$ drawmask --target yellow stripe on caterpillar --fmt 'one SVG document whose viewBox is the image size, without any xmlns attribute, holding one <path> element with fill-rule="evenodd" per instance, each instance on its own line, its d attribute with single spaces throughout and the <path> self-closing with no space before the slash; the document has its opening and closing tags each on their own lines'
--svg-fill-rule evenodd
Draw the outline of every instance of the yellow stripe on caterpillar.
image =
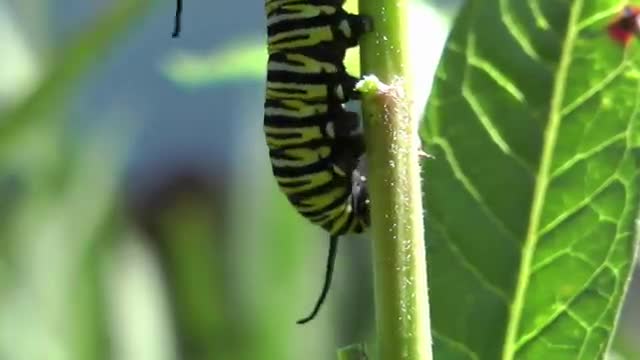
<svg viewBox="0 0 640 360">
<path fill-rule="evenodd" d="M 320 114 L 326 114 L 328 111 L 328 104 L 312 104 L 299 100 L 291 100 L 287 99 L 279 102 L 285 107 L 265 107 L 265 116 L 269 117 L 272 116 L 285 116 L 291 118 L 297 118 L 301 119 Z"/>
<path fill-rule="evenodd" d="M 311 165 L 323 159 L 328 158 L 331 154 L 331 148 L 328 146 L 323 146 L 315 149 L 301 148 L 296 148 L 283 150 L 283 156 L 273 155 L 271 157 L 271 162 L 274 167 L 303 167 Z M 288 159 L 293 158 L 295 159 Z"/>
<path fill-rule="evenodd" d="M 270 100 L 289 99 L 314 100 L 320 100 L 327 99 L 328 95 L 327 90 L 327 85 L 322 83 L 318 84 L 298 83 L 274 82 L 271 81 L 267 83 L 266 97 Z"/>
<path fill-rule="evenodd" d="M 351 190 L 344 187 L 334 187 L 329 191 L 325 193 L 318 195 L 306 198 L 296 207 L 302 212 L 311 212 L 318 211 L 325 208 L 332 203 L 337 199 L 344 196 L 344 194 Z M 328 210 L 333 211 L 334 209 Z"/>
<path fill-rule="evenodd" d="M 268 53 L 271 54 L 280 51 L 290 49 L 296 50 L 300 48 L 314 46 L 324 42 L 330 42 L 334 40 L 333 32 L 330 26 L 323 26 L 319 27 L 315 27 L 298 29 L 287 31 L 283 31 L 268 38 Z"/>
<path fill-rule="evenodd" d="M 270 26 L 283 21 L 302 20 L 320 16 L 323 15 L 328 15 L 335 14 L 336 8 L 332 6 L 324 5 L 326 6 L 320 6 L 308 4 L 296 4 L 292 5 L 285 5 L 281 7 L 286 12 L 282 14 L 268 16 L 267 21 L 267 25 Z"/>
<path fill-rule="evenodd" d="M 286 147 L 299 145 L 303 145 L 311 141 L 325 139 L 319 127 L 310 127 L 288 128 L 277 128 L 264 126 L 268 147 L 276 149 L 282 147 Z M 292 137 L 283 139 L 281 138 L 274 137 L 274 135 L 283 135 L 292 136 Z"/>
<path fill-rule="evenodd" d="M 346 219 L 348 214 L 352 212 L 350 202 L 351 197 L 346 201 L 328 211 L 317 216 L 313 216 L 308 219 L 315 223 L 320 223 L 325 224 L 328 222 L 334 222 L 341 217 Z M 342 221 L 341 225 L 345 223 L 345 221 Z"/>
<path fill-rule="evenodd" d="M 293 195 L 328 184 L 334 179 L 333 174 L 327 171 L 323 171 L 321 172 L 293 177 L 283 177 L 275 176 L 278 184 L 283 192 L 288 195 Z"/>
<path fill-rule="evenodd" d="M 267 16 L 273 11 L 277 10 L 279 7 L 284 6 L 287 4 L 294 3 L 298 3 L 301 1 L 299 0 L 266 0 L 265 3 L 265 8 Z"/>
<path fill-rule="evenodd" d="M 354 218 L 350 218 L 349 214 L 352 212 L 351 205 L 351 196 L 342 206 L 339 207 L 340 212 L 336 211 L 336 215 L 333 223 L 331 229 L 328 229 L 329 233 L 333 234 L 337 232 L 346 225 L 348 221 L 352 221 L 352 227 L 354 222 L 355 224 Z"/>
<path fill-rule="evenodd" d="M 332 63 L 319 61 L 311 57 L 300 54 L 286 54 L 286 58 L 287 62 L 278 62 L 274 60 L 270 60 L 268 63 L 268 71 L 284 71 L 303 74 L 336 73 L 338 70 L 337 66 Z"/>
</svg>

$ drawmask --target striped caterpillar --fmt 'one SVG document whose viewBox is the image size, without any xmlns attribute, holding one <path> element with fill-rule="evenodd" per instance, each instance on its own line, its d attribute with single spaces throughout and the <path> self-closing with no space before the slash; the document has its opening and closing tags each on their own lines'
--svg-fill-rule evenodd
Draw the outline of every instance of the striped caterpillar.
<svg viewBox="0 0 640 360">
<path fill-rule="evenodd" d="M 358 114 L 345 110 L 344 103 L 358 97 L 354 89 L 357 79 L 347 74 L 343 61 L 348 48 L 356 46 L 361 35 L 371 27 L 367 18 L 347 13 L 342 7 L 344 0 L 266 0 L 269 57 L 265 106 L 264 127 L 273 173 L 281 190 L 300 214 L 330 233 L 330 244 L 323 290 L 311 314 L 297 323 L 302 324 L 314 318 L 324 301 L 330 286 L 339 236 L 346 234 L 363 232 L 369 223 L 364 153 L 364 145 Z"/>
<path fill-rule="evenodd" d="M 357 79 L 347 74 L 343 61 L 348 48 L 357 46 L 360 36 L 371 29 L 371 22 L 365 17 L 347 13 L 343 8 L 344 0 L 265 0 L 268 38 L 268 68 L 266 94 L 264 108 L 264 129 L 273 173 L 281 190 L 300 214 L 330 233 L 330 243 L 323 289 L 312 312 L 297 323 L 306 323 L 315 317 L 324 301 L 330 287 L 339 237 L 346 234 L 363 232 L 369 224 L 369 200 L 366 183 L 366 171 L 365 148 L 358 115 L 345 109 L 343 104 L 359 96 L 354 90 Z M 173 37 L 179 36 L 181 26 L 182 0 L 177 0 Z"/>
</svg>

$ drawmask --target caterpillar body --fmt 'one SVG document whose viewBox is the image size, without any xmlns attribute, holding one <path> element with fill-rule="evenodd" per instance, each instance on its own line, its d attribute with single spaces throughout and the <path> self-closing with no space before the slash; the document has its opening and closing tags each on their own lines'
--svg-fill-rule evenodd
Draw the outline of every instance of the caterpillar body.
<svg viewBox="0 0 640 360">
<path fill-rule="evenodd" d="M 369 223 L 364 146 L 358 114 L 345 110 L 344 103 L 358 97 L 354 90 L 357 79 L 348 74 L 343 63 L 346 50 L 357 45 L 359 37 L 372 27 L 367 18 L 347 13 L 342 7 L 344 0 L 266 0 L 268 44 L 268 70 L 265 103 L 264 130 L 273 172 L 280 188 L 300 214 L 330 233 L 330 247 L 323 290 L 312 313 L 297 323 L 306 323 L 315 317 L 327 294 L 331 281 L 338 239 L 342 234 L 363 232 Z"/>
<path fill-rule="evenodd" d="M 344 0 L 265 0 L 268 40 L 268 67 L 264 114 L 264 129 L 273 173 L 281 190 L 300 214 L 330 233 L 330 242 L 325 279 L 322 291 L 311 314 L 297 322 L 301 324 L 313 319 L 322 305 L 330 287 L 339 237 L 346 234 L 363 232 L 369 224 L 369 200 L 366 183 L 367 166 L 364 153 L 365 149 L 358 114 L 345 110 L 344 105 L 348 100 L 359 98 L 353 88 L 358 80 L 347 73 L 343 61 L 348 48 L 357 46 L 360 37 L 372 27 L 368 18 L 348 13 L 343 8 Z M 177 0 L 173 37 L 178 37 L 181 29 L 182 0 Z"/>
</svg>

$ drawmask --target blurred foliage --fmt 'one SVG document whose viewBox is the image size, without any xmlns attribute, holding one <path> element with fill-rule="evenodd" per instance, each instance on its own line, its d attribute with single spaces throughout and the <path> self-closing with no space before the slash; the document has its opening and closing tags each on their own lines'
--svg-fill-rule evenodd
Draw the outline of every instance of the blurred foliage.
<svg viewBox="0 0 640 360">
<path fill-rule="evenodd" d="M 0 60 L 0 68 L 12 70 L 0 75 L 0 281 L 0 360 L 54 359 L 333 359 L 339 346 L 370 340 L 373 330 L 369 251 L 365 236 L 341 244 L 333 289 L 321 316 L 308 326 L 298 327 L 294 322 L 311 308 L 321 284 L 327 244 L 326 235 L 300 218 L 278 191 L 270 172 L 261 132 L 261 101 L 246 103 L 247 111 L 227 120 L 247 128 L 233 151 L 233 167 L 211 174 L 195 171 L 185 164 L 172 164 L 178 175 L 157 179 L 145 189 L 133 191 L 126 182 L 125 169 L 142 114 L 121 107 L 97 116 L 101 125 L 79 132 L 66 128 L 74 120 L 73 101 L 82 101 L 80 84 L 100 73 L 100 65 L 124 40 L 132 38 L 131 25 L 141 24 L 152 8 L 150 0 L 118 0 L 108 5 L 60 44 L 44 34 L 35 40 L 32 28 L 47 29 L 48 16 L 21 19 L 0 0 L 0 37 L 5 52 Z M 443 347 L 462 358 L 474 358 L 460 349 L 467 348 L 483 359 L 492 351 L 475 346 L 503 340 L 490 326 L 504 328 L 506 322 L 488 319 L 504 310 L 503 304 L 485 308 L 474 300 L 492 300 L 496 293 L 511 295 L 517 251 L 506 239 L 483 235 L 482 229 L 496 230 L 496 224 L 481 211 L 471 214 L 479 203 L 493 209 L 494 200 L 510 202 L 513 209 L 528 210 L 532 180 L 484 193 L 481 189 L 472 194 L 482 195 L 484 203 L 468 197 L 460 174 L 483 169 L 468 178 L 494 183 L 498 172 L 484 166 L 503 157 L 483 141 L 477 119 L 460 101 L 451 82 L 466 73 L 472 91 L 491 119 L 503 119 L 495 128 L 510 130 L 505 142 L 525 154 L 523 162 L 535 170 L 542 142 L 543 104 L 534 113 L 540 121 L 524 118 L 528 110 L 505 111 L 508 101 L 485 74 L 499 62 L 501 71 L 521 63 L 522 51 L 505 38 L 503 23 L 471 20 L 463 17 L 438 75 L 434 102 L 425 125 L 430 150 L 437 158 L 426 163 L 430 272 L 439 358 L 445 358 Z M 239 81 L 253 84 L 247 88 L 262 91 L 266 53 L 260 36 L 230 34 L 206 56 L 182 49 L 159 61 L 162 73 L 185 89 L 205 85 L 226 89 Z M 443 13 L 417 6 L 411 21 L 416 83 L 421 84 L 415 111 L 422 112 L 454 6 L 452 1 L 440 1 L 447 7 Z M 623 66 L 612 84 L 595 97 L 616 104 L 607 124 L 595 123 L 587 141 L 570 149 L 584 152 L 596 172 L 610 159 L 605 146 L 599 159 L 586 148 L 622 124 L 617 112 L 628 112 L 633 75 Z M 599 67 L 587 71 L 577 68 L 568 89 L 579 92 L 615 68 L 623 54 L 603 37 L 580 42 L 576 52 Z M 552 92 L 542 69 L 537 74 L 519 72 L 518 88 L 535 92 L 525 103 L 544 104 Z M 614 346 L 619 357 L 637 358 L 637 327 L 624 326 Z M 465 68 L 466 24 L 474 29 L 477 53 L 484 61 Z M 505 280 L 494 292 L 484 289 L 469 264 Z M 570 248 L 590 261 L 607 242 L 595 241 Z M 452 251 L 442 237 L 442 228 L 459 229 L 466 241 Z M 580 271 L 569 272 L 550 266 L 557 278 L 572 280 L 570 290 L 585 283 Z M 610 197 L 594 203 L 592 211 L 607 215 L 623 203 Z M 49 13 L 52 1 L 14 2 L 30 9 L 27 13 Z M 611 7 L 584 27 L 596 32 L 620 7 Z M 621 297 L 619 278 L 605 325 L 608 330 Z M 548 64 L 554 65 L 554 37 L 547 34 L 538 40 L 552 56 Z M 546 16 L 563 19 L 563 6 L 544 8 Z M 357 50 L 346 60 L 351 71 L 358 74 Z M 499 18 L 495 8 L 485 7 L 482 19 Z M 340 353 L 350 359 L 360 350 L 356 346 Z M 568 206 L 557 194 L 553 197 L 561 210 Z M 501 51 L 478 52 L 485 46 L 499 46 Z M 542 293 L 555 294 L 552 280 Z M 459 168 L 453 168 L 452 153 L 459 159 Z M 521 149 L 518 141 L 537 144 Z M 561 34 L 565 28 L 554 23 L 554 30 Z M 634 66 L 634 57 L 627 54 L 628 66 Z M 500 100 L 499 118 L 493 105 Z M 516 256 L 497 257 L 511 250 Z M 447 224 L 464 219 L 477 222 Z M 560 244 L 549 251 L 562 253 Z M 213 22 L 226 14 L 212 14 Z M 471 216 L 443 216 L 465 212 Z M 634 305 L 626 306 L 633 319 Z M 489 320 L 468 320 L 481 315 Z M 590 227 L 604 226 L 594 220 Z M 473 162 L 463 157 L 473 153 Z M 470 261 L 460 261 L 462 252 Z M 169 39 L 168 26 L 162 34 Z M 508 271 L 498 268 L 512 264 Z M 524 10 L 517 6 L 514 15 Z"/>
<path fill-rule="evenodd" d="M 48 113 L 56 110 L 62 100 L 68 97 L 69 93 L 77 83 L 80 77 L 95 67 L 123 32 L 132 22 L 138 20 L 143 13 L 148 10 L 151 4 L 151 0 L 135 0 L 133 1 L 120 1 L 91 24 L 88 29 L 77 32 L 76 36 L 65 45 L 60 47 L 46 66 L 46 71 L 33 93 L 28 96 L 18 105 L 3 112 L 0 118 L 0 146 L 7 146 L 7 142 L 20 140 L 19 132 L 35 121 L 49 119 Z"/>
<path fill-rule="evenodd" d="M 142 193 L 128 193 L 123 170 L 130 152 L 130 140 L 136 132 L 136 118 L 123 108 L 106 115 L 98 128 L 80 131 L 66 128 L 74 116 L 69 110 L 85 77 L 98 72 L 109 51 L 150 8 L 151 2 L 126 0 L 109 5 L 74 35 L 65 36 L 66 44 L 53 44 L 54 51 L 36 62 L 37 50 L 30 54 L 33 75 L 13 77 L 9 81 L 31 81 L 26 92 L 15 83 L 0 113 L 1 165 L 0 200 L 2 244 L 0 251 L 0 359 L 187 359 L 298 358 L 311 351 L 310 359 L 332 356 L 338 340 L 328 326 L 328 319 L 318 321 L 314 327 L 300 328 L 294 322 L 312 306 L 321 281 L 326 241 L 322 233 L 300 219 L 277 189 L 274 182 L 247 175 L 250 168 L 269 173 L 260 148 L 243 148 L 235 152 L 236 160 L 244 166 L 212 178 L 209 174 L 190 172 L 188 165 L 176 164 L 178 178 L 160 180 Z M 358 315 L 347 328 L 357 329 L 348 335 L 363 339 L 371 325 L 362 326 Z M 346 276 L 337 276 L 334 303 L 354 296 L 348 288 L 338 291 Z M 15 36 L 6 48 L 21 51 L 27 38 Z M 9 8 L 1 7 L 3 18 L 15 19 Z M 264 61 L 252 76 L 264 75 Z M 360 305 L 351 303 L 340 314 Z"/>
<path fill-rule="evenodd" d="M 186 52 L 179 52 L 171 55 L 162 67 L 163 72 L 173 81 L 184 86 L 193 87 L 209 84 L 218 86 L 225 81 L 250 80 L 259 79 L 265 75 L 267 54 L 263 39 L 233 40 L 225 47 L 218 49 L 207 55 L 196 55 Z"/>
<path fill-rule="evenodd" d="M 0 117 L 0 177 L 9 184 L 0 190 L 3 247 L 0 256 L 3 282 L 0 299 L 0 358 L 7 359 L 93 359 L 106 358 L 108 353 L 106 320 L 101 305 L 104 297 L 100 288 L 99 259 L 103 257 L 96 242 L 114 214 L 118 201 L 116 190 L 122 170 L 124 152 L 118 150 L 126 147 L 126 134 L 129 129 L 102 129 L 86 134 L 84 141 L 68 142 L 63 136 L 60 120 L 64 118 L 64 100 L 68 98 L 81 75 L 93 70 L 99 56 L 113 46 L 118 34 L 139 17 L 150 4 L 146 1 L 120 1 L 108 12 L 96 19 L 73 40 L 54 54 L 51 61 L 26 59 L 27 64 L 38 64 L 43 68 L 31 69 L 35 75 L 13 78 L 15 82 L 24 81 L 30 83 L 14 85 L 18 92 L 9 96 L 12 102 L 6 102 Z M 19 43 L 27 38 L 18 36 L 7 41 L 7 49 L 22 49 L 30 47 Z M 11 19 L 7 12 L 1 17 Z"/>
</svg>

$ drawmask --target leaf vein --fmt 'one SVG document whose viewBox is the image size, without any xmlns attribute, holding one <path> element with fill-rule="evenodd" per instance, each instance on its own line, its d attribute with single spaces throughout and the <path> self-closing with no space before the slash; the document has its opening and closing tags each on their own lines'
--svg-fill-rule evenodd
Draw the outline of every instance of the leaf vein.
<svg viewBox="0 0 640 360">
<path fill-rule="evenodd" d="M 459 341 L 450 338 L 440 333 L 434 329 L 431 330 L 435 338 L 437 338 L 460 351 L 466 355 L 472 360 L 480 360 L 480 358 L 475 352 L 470 349 L 463 343 Z"/>
<path fill-rule="evenodd" d="M 578 31 L 582 31 L 583 29 L 603 20 L 608 19 L 615 15 L 619 13 L 621 9 L 619 4 L 617 4 L 609 9 L 594 14 L 590 17 L 585 19 L 577 24 Z"/>
<path fill-rule="evenodd" d="M 495 145 L 505 154 L 511 157 L 524 168 L 530 171 L 532 171 L 526 161 L 514 152 L 500 133 L 500 132 L 493 124 L 490 118 L 484 111 L 478 100 L 474 96 L 472 91 L 467 88 L 466 84 L 464 83 L 462 93 L 464 98 L 470 106 L 476 117 L 487 133 Z"/>
<path fill-rule="evenodd" d="M 550 175 L 550 179 L 554 180 L 568 171 L 581 161 L 586 160 L 618 142 L 618 141 L 622 140 L 626 140 L 627 136 L 627 131 L 625 131 L 615 135 L 601 143 L 595 146 L 587 151 L 578 153 L 574 156 L 561 165 Z"/>
<path fill-rule="evenodd" d="M 444 138 L 437 137 L 432 140 L 433 142 L 441 147 L 445 155 L 457 180 L 461 182 L 466 191 L 470 194 L 480 208 L 497 227 L 501 233 L 514 242 L 514 244 L 518 244 L 517 236 L 513 233 L 493 210 L 487 206 L 483 197 L 463 171 L 456 157 L 452 148 Z"/>
<path fill-rule="evenodd" d="M 539 1 L 535 0 L 528 0 L 527 3 L 532 15 L 536 21 L 536 25 L 543 30 L 547 30 L 551 29 L 550 23 L 546 18 L 540 6 Z"/>
<path fill-rule="evenodd" d="M 603 270 L 608 268 L 616 278 L 615 282 L 617 283 L 621 280 L 617 270 L 610 265 L 610 257 L 620 238 L 620 224 L 618 224 L 615 240 L 610 245 L 607 254 L 602 263 L 585 282 L 582 288 L 576 291 L 576 293 L 571 298 L 567 299 L 565 307 L 570 306 L 580 295 L 586 291 L 594 280 Z M 561 313 L 561 311 L 557 311 L 550 315 L 546 322 L 541 325 L 530 333 L 522 336 L 515 346 L 515 351 L 517 351 L 524 345 L 536 337 L 554 321 L 556 320 Z M 612 295 L 604 294 L 599 294 L 609 300 L 610 307 L 611 301 L 618 290 L 617 287 Z M 625 207 L 627 207 L 630 199 L 625 202 Z"/>
<path fill-rule="evenodd" d="M 461 263 L 484 287 L 495 295 L 507 305 L 509 302 L 509 298 L 505 292 L 496 285 L 491 282 L 476 266 L 472 264 L 455 243 L 453 239 L 446 230 L 446 226 L 442 225 L 433 215 L 430 217 L 431 221 L 431 225 L 435 227 L 446 240 L 445 242 L 455 256 L 459 259 Z"/>
<path fill-rule="evenodd" d="M 469 88 L 469 70 L 477 67 L 472 64 L 475 58 L 479 60 L 475 55 L 475 37 L 472 33 L 468 35 L 466 53 L 466 60 L 465 69 L 463 75 L 462 86 L 462 95 L 469 105 L 481 124 L 487 132 L 490 138 L 502 152 L 513 158 L 519 165 L 531 172 L 533 172 L 527 161 L 514 151 L 503 137 L 499 129 L 495 127 L 490 117 L 487 115 L 482 107 L 481 102 L 476 97 L 473 90 Z M 520 92 L 514 85 L 512 91 Z M 511 81 L 505 78 L 506 83 Z M 518 96 L 524 97 L 521 92 Z"/>
<path fill-rule="evenodd" d="M 584 255 L 574 251 L 570 247 L 546 258 L 540 261 L 532 267 L 531 271 L 531 275 L 535 274 L 539 271 L 555 262 L 560 258 L 566 255 L 573 257 L 581 261 L 594 268 L 596 268 L 599 266 L 591 260 L 584 256 Z"/>
<path fill-rule="evenodd" d="M 535 61 L 537 62 L 541 62 L 541 56 L 537 52 L 534 47 L 531 40 L 528 37 L 526 33 L 511 15 L 512 11 L 508 0 L 500 0 L 499 4 L 500 8 L 501 19 L 510 34 L 519 45 L 525 54 Z"/>
<path fill-rule="evenodd" d="M 566 310 L 566 314 L 577 323 L 586 330 L 591 330 L 592 326 L 588 324 L 588 322 L 583 319 L 574 311 L 569 307 L 567 307 Z"/>
<path fill-rule="evenodd" d="M 587 279 L 581 289 L 577 290 L 574 295 L 567 299 L 565 305 L 560 306 L 552 313 L 548 317 L 545 321 L 529 333 L 522 335 L 515 345 L 515 351 L 517 351 L 530 341 L 536 338 L 554 322 L 558 317 L 564 313 L 569 306 L 581 295 L 588 289 L 591 283 L 603 268 L 607 266 L 605 260 L 602 265 Z M 609 251 L 610 253 L 611 247 Z"/>
<path fill-rule="evenodd" d="M 539 238 L 546 234 L 555 229 L 560 225 L 567 219 L 582 209 L 588 206 L 590 202 L 610 185 L 618 179 L 615 173 L 607 179 L 596 189 L 592 193 L 587 195 L 573 207 L 568 209 L 554 219 L 550 221 L 545 225 L 538 231 L 537 236 Z"/>
<path fill-rule="evenodd" d="M 469 56 L 469 64 L 478 69 L 482 71 L 490 77 L 496 84 L 502 88 L 520 103 L 525 103 L 525 96 L 523 92 L 514 84 L 512 80 L 505 75 L 498 69 L 489 62 L 473 54 L 473 57 Z"/>
<path fill-rule="evenodd" d="M 546 133 L 546 140 L 543 145 L 537 181 L 534 190 L 529 226 L 523 246 L 520 267 L 518 271 L 518 281 L 507 327 L 505 343 L 503 350 L 502 360 L 512 360 L 520 344 L 518 340 L 518 332 L 521 326 L 521 316 L 525 303 L 534 250 L 539 236 L 539 228 L 543 213 L 545 197 L 550 183 L 549 177 L 552 163 L 552 157 L 556 146 L 561 120 L 560 113 L 566 89 L 565 88 L 572 56 L 572 51 L 577 35 L 574 26 L 578 21 L 583 4 L 583 0 L 576 0 L 571 3 L 568 22 L 568 30 L 564 40 L 558 66 L 556 72 L 556 80 L 553 86 Z M 500 0 L 502 5 L 505 0 Z"/>
<path fill-rule="evenodd" d="M 600 92 L 608 85 L 619 76 L 626 70 L 630 62 L 628 61 L 623 61 L 617 68 L 610 72 L 609 72 L 607 76 L 598 83 L 592 86 L 586 91 L 582 94 L 575 98 L 575 100 L 564 107 L 561 111 L 561 116 L 565 116 L 575 110 L 579 107 L 584 104 L 595 95 Z"/>
</svg>

